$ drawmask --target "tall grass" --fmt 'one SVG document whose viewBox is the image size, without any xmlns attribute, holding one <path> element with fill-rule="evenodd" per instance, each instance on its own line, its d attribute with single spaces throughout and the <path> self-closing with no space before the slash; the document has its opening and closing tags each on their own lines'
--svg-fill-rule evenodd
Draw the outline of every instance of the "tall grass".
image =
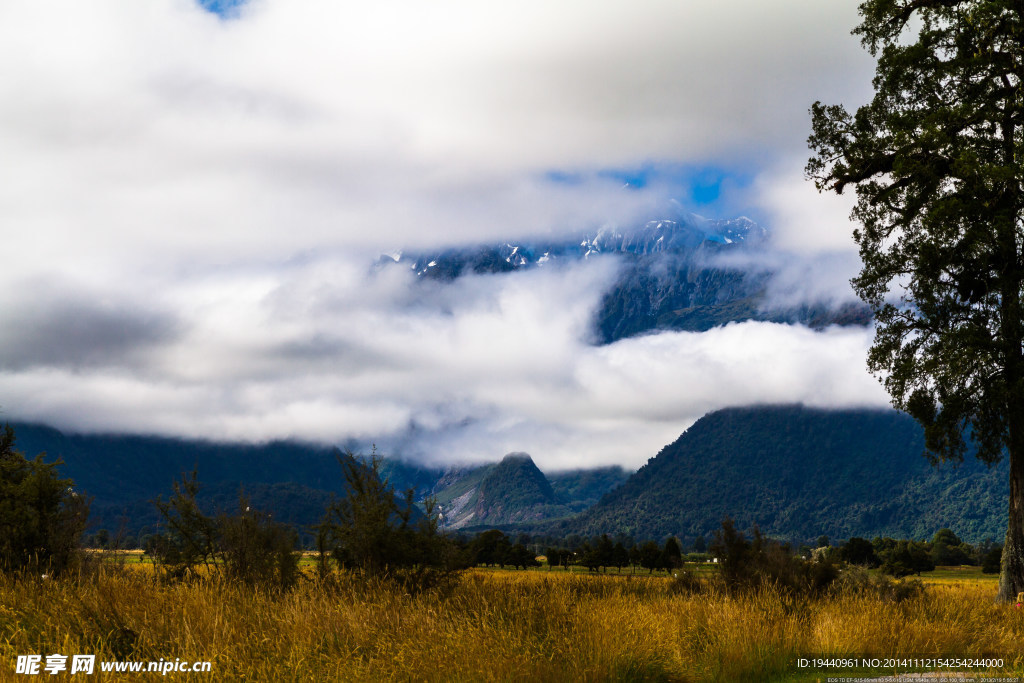
<svg viewBox="0 0 1024 683">
<path fill-rule="evenodd" d="M 176 680 L 333 681 L 702 681 L 787 680 L 798 657 L 810 654 L 986 654 L 1002 657 L 1022 671 L 1024 612 L 994 602 L 994 586 L 978 583 L 940 585 L 897 602 L 876 592 L 844 593 L 809 601 L 767 589 L 733 597 L 709 588 L 696 592 L 670 590 L 669 579 L 643 576 L 594 576 L 541 572 L 467 572 L 452 590 L 410 596 L 385 583 L 360 583 L 342 576 L 322 585 L 311 578 L 284 594 L 217 582 L 162 584 L 146 566 L 97 571 L 70 581 L 0 579 L 0 679 L 12 678 L 17 654 L 97 654 L 97 659 L 212 660 L 213 674 L 170 674 Z"/>
</svg>

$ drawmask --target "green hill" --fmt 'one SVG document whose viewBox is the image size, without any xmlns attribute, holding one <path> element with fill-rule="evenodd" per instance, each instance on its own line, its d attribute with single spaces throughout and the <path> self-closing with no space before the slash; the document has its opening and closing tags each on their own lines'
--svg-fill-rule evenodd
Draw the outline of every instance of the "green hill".
<svg viewBox="0 0 1024 683">
<path fill-rule="evenodd" d="M 150 501 L 158 496 L 169 497 L 175 480 L 195 468 L 201 486 L 200 499 L 210 511 L 233 511 L 237 508 L 239 491 L 243 491 L 253 506 L 272 513 L 275 518 L 304 529 L 320 521 L 328 501 L 344 492 L 343 474 L 337 460 L 338 452 L 334 448 L 289 442 L 275 442 L 259 445 L 228 444 L 145 436 L 86 435 L 66 434 L 46 426 L 31 424 L 14 424 L 18 449 L 31 458 L 44 451 L 46 461 L 62 459 L 61 476 L 72 478 L 77 490 L 92 499 L 89 528 L 107 528 L 112 534 L 122 530 L 131 536 L 154 531 L 161 518 Z"/>
<path fill-rule="evenodd" d="M 920 428 L 910 417 L 894 411 L 856 410 L 828 411 L 795 406 L 730 408 L 706 415 L 595 506 L 573 520 L 554 525 L 548 531 L 579 534 L 622 533 L 638 538 L 661 538 L 674 534 L 688 541 L 699 535 L 709 538 L 728 514 L 742 529 L 756 523 L 767 534 L 804 543 L 824 534 L 834 539 L 883 535 L 924 539 L 945 526 L 953 529 L 960 537 L 973 543 L 989 536 L 1000 540 L 1005 533 L 1008 471 L 1005 463 L 990 469 L 975 460 L 933 468 L 922 455 L 923 440 Z"/>
<path fill-rule="evenodd" d="M 505 456 L 499 463 L 463 470 L 455 470 L 440 481 L 435 497 L 443 512 L 445 525 L 451 528 L 474 527 L 484 525 L 495 525 L 565 516 L 571 511 L 561 505 L 551 485 L 528 454 L 514 453 Z"/>
</svg>

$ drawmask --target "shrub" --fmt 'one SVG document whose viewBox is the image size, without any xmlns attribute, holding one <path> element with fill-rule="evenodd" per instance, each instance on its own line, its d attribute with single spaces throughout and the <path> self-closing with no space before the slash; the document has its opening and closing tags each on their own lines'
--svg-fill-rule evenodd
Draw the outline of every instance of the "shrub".
<svg viewBox="0 0 1024 683">
<path fill-rule="evenodd" d="M 805 595 L 817 595 L 827 591 L 838 575 L 838 570 L 828 557 L 818 561 L 806 561 L 794 555 L 789 546 L 764 537 L 756 526 L 752 530 L 752 540 L 748 541 L 744 535 L 736 529 L 732 520 L 726 517 L 715 537 L 711 550 L 719 559 L 719 577 L 727 591 L 736 593 L 754 590 L 764 586 L 773 586 L 787 593 Z"/>
<path fill-rule="evenodd" d="M 234 515 L 222 514 L 212 518 L 202 512 L 197 500 L 199 485 L 194 471 L 174 484 L 174 494 L 168 502 L 158 498 L 154 503 L 164 519 L 166 531 L 150 539 L 150 551 L 165 570 L 165 577 L 170 579 L 199 578 L 199 566 L 206 568 L 206 575 L 221 574 L 227 579 L 252 586 L 256 585 L 278 589 L 290 589 L 299 577 L 298 565 L 300 556 L 296 551 L 297 533 L 286 525 L 273 522 L 268 514 L 252 509 L 244 495 L 240 495 L 238 512 Z"/>
<path fill-rule="evenodd" d="M 685 570 L 680 570 L 673 573 L 673 579 L 669 582 L 668 589 L 668 595 L 692 595 L 701 593 L 705 591 L 707 587 L 703 581 L 692 572 Z"/>
<path fill-rule="evenodd" d="M 238 513 L 232 516 L 222 515 L 217 519 L 218 542 L 227 577 L 249 585 L 275 586 L 284 589 L 291 588 L 298 580 L 300 555 L 295 551 L 299 537 L 295 530 L 283 524 L 273 522 L 268 514 L 251 509 L 244 496 L 240 496 Z"/>
<path fill-rule="evenodd" d="M 886 601 L 898 603 L 922 595 L 925 590 L 925 586 L 920 580 L 914 579 L 894 580 L 890 577 L 882 574 L 870 574 L 865 568 L 858 566 L 851 566 L 842 572 L 834 587 L 837 592 L 859 595 L 871 595 Z"/>
</svg>

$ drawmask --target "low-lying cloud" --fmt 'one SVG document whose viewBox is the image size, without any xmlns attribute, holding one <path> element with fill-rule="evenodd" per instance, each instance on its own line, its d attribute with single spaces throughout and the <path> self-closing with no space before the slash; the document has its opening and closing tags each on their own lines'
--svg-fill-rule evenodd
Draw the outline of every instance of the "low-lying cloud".
<svg viewBox="0 0 1024 683">
<path fill-rule="evenodd" d="M 592 315 L 618 270 L 615 258 L 600 259 L 497 276 L 466 276 L 450 284 L 423 282 L 398 266 L 375 271 L 332 259 L 261 273 L 239 273 L 202 286 L 203 299 L 187 289 L 166 296 L 193 302 L 175 334 L 151 343 L 144 367 L 111 353 L 103 363 L 82 367 L 68 361 L 54 362 L 46 348 L 38 360 L 0 372 L 6 403 L 20 418 L 53 422 L 73 429 L 142 432 L 231 440 L 259 441 L 283 438 L 375 442 L 387 451 L 434 462 L 491 460 L 513 450 L 527 450 L 548 469 L 615 463 L 638 466 L 705 412 L 728 405 L 798 401 L 821 406 L 885 405 L 884 393 L 862 368 L 870 330 L 836 328 L 817 333 L 800 327 L 762 323 L 733 324 L 704 333 L 661 333 L 598 347 L 588 343 Z"/>
</svg>

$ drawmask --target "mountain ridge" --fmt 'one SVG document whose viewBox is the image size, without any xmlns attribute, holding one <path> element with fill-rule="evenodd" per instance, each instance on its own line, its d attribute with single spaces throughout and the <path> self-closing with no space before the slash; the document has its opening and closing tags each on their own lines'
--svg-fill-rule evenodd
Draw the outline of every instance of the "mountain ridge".
<svg viewBox="0 0 1024 683">
<path fill-rule="evenodd" d="M 631 228 L 615 229 L 608 228 L 559 240 L 513 241 L 477 244 L 413 253 L 398 251 L 379 257 L 377 267 L 406 267 L 424 281 L 451 282 L 465 275 L 497 275 L 597 257 L 617 257 L 622 263 L 617 279 L 603 295 L 592 325 L 597 344 L 609 344 L 618 340 L 660 330 L 703 331 L 732 322 L 748 320 L 805 324 L 817 330 L 832 325 L 867 325 L 871 319 L 870 309 L 859 303 L 809 302 L 801 305 L 771 306 L 767 294 L 773 272 L 727 265 L 718 257 L 764 248 L 768 232 L 748 218 L 708 219 L 676 209 L 671 218 L 652 219 Z"/>
</svg>

